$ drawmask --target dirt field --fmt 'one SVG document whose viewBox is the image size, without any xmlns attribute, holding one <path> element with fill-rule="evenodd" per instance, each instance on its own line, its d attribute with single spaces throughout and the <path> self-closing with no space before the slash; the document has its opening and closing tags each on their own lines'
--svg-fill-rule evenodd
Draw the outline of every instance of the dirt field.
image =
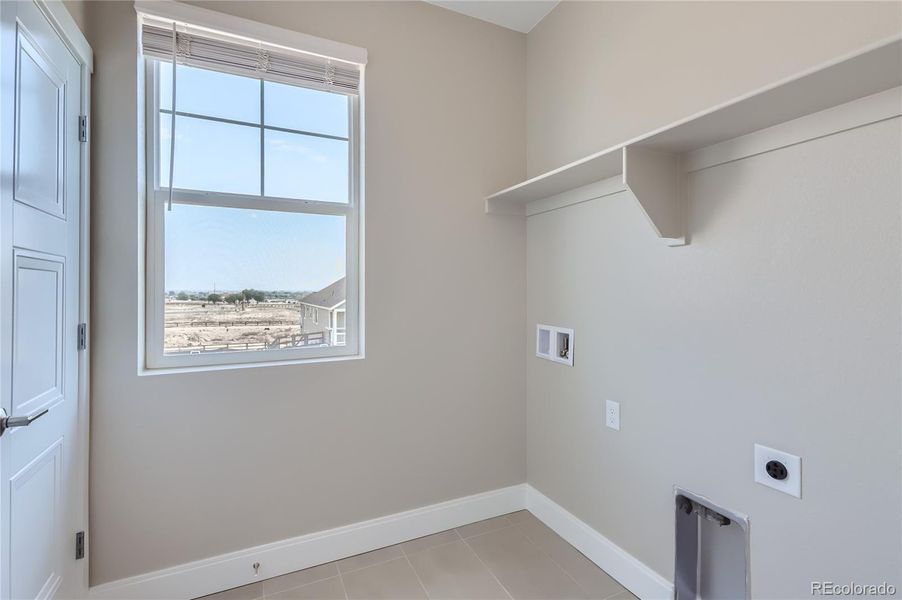
<svg viewBox="0 0 902 600">
<path fill-rule="evenodd" d="M 165 349 L 169 352 L 182 352 L 196 349 L 204 351 L 221 350 L 260 349 L 275 342 L 279 338 L 286 340 L 300 332 L 300 304 L 262 303 L 241 308 L 233 305 L 217 305 L 192 301 L 180 302 L 176 301 L 165 304 Z"/>
</svg>

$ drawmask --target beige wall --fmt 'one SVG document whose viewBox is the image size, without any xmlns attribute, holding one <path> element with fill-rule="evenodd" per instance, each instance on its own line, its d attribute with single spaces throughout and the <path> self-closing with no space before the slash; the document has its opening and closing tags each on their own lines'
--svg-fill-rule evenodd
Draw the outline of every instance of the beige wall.
<svg viewBox="0 0 902 600">
<path fill-rule="evenodd" d="M 138 377 L 137 373 L 140 241 L 138 108 L 135 12 L 131 2 L 91 2 L 87 8 L 86 34 L 95 52 L 93 140 L 93 265 L 91 529 L 91 583 L 97 584 L 175 564 L 525 481 L 525 366 L 522 359 L 525 285 L 525 224 L 521 221 L 485 217 L 482 196 L 523 178 L 525 162 L 525 36 L 421 3 L 344 3 L 226 2 L 206 4 L 208 8 L 368 48 L 370 60 L 366 76 L 366 239 L 367 357 L 362 361 Z M 482 308 L 460 316 L 461 297 L 478 295 Z"/>
<path fill-rule="evenodd" d="M 95 51 L 93 146 L 93 326 L 91 510 L 92 584 L 522 481 L 531 483 L 668 578 L 672 569 L 672 484 L 681 484 L 751 516 L 755 597 L 807 596 L 810 576 L 861 581 L 890 578 L 900 562 L 899 253 L 899 128 L 896 120 L 699 173 L 690 178 L 690 247 L 668 249 L 653 241 L 641 214 L 621 195 L 522 220 L 482 214 L 483 194 L 653 128 L 900 30 L 900 5 L 820 3 L 565 3 L 526 37 L 421 3 L 215 2 L 207 7 L 368 48 L 367 91 L 367 359 L 355 362 L 138 377 L 140 234 L 137 63 L 133 8 L 130 2 L 87 2 L 79 18 Z M 798 501 L 751 483 L 751 443 L 760 442 L 800 453 L 805 464 L 804 500 Z M 536 320 L 576 328 L 576 366 L 571 369 L 522 355 L 531 348 Z M 615 433 L 602 427 L 604 398 L 622 401 L 623 430 Z M 460 318 L 460 295 L 477 292 L 485 301 L 482 309 Z M 416 322 L 418 334 L 399 345 L 397 332 Z"/>
<path fill-rule="evenodd" d="M 689 177 L 689 246 L 669 249 L 654 238 L 642 214 L 624 193 L 528 218 L 527 237 L 527 350 L 531 353 L 536 321 L 575 328 L 576 339 L 573 369 L 531 357 L 527 358 L 528 482 L 669 579 L 673 570 L 673 484 L 678 484 L 750 517 L 753 598 L 798 598 L 810 596 L 810 579 L 901 584 L 900 377 L 900 119 L 896 119 L 699 172 Z M 567 3 L 559 6 L 528 37 L 528 151 L 531 173 L 552 167 L 899 31 L 900 5 Z M 756 442 L 799 454 L 803 461 L 803 499 L 786 496 L 752 482 L 752 449 Z M 604 400 L 621 402 L 621 432 L 604 428 Z"/>
<path fill-rule="evenodd" d="M 902 15 L 901 2 L 561 2 L 527 37 L 528 175 L 535 175 L 660 127 L 898 32 Z"/>
</svg>

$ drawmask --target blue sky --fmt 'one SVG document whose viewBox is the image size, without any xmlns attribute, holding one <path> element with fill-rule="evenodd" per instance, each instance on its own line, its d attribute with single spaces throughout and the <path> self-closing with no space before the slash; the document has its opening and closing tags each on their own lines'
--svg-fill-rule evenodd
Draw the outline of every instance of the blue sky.
<svg viewBox="0 0 902 600">
<path fill-rule="evenodd" d="M 212 290 L 238 290 L 246 288 L 299 291 L 320 289 L 345 275 L 345 218 L 337 216 L 177 205 L 166 216 L 166 290 Z M 174 187 L 256 195 L 261 194 L 261 127 L 177 116 Z M 263 141 L 265 164 L 263 183 L 267 196 L 348 202 L 348 141 L 274 130 L 264 128 Z M 260 80 L 178 66 L 177 107 L 179 111 L 260 124 Z M 263 83 L 265 125 L 345 137 L 348 131 L 348 101 L 346 96 L 269 82 Z M 169 178 L 170 114 L 160 114 L 160 187 L 167 188 Z M 160 106 L 166 110 L 171 106 L 171 65 L 160 62 Z"/>
<path fill-rule="evenodd" d="M 338 216 L 178 205 L 166 214 L 166 290 L 208 291 L 213 289 L 214 283 L 217 290 L 235 291 L 247 288 L 266 290 L 312 291 L 320 289 L 345 275 L 345 218 Z"/>
</svg>

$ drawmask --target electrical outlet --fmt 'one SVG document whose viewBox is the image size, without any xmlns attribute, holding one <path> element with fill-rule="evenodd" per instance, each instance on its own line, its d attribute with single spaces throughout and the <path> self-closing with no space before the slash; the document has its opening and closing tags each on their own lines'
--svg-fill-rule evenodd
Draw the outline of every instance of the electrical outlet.
<svg viewBox="0 0 902 600">
<path fill-rule="evenodd" d="M 792 496 L 801 498 L 801 461 L 800 457 L 781 451 L 761 445 L 755 443 L 754 450 L 754 478 L 756 482 Z"/>
<path fill-rule="evenodd" d="M 615 430 L 620 430 L 620 403 L 608 400 L 606 402 L 606 426 Z"/>
</svg>

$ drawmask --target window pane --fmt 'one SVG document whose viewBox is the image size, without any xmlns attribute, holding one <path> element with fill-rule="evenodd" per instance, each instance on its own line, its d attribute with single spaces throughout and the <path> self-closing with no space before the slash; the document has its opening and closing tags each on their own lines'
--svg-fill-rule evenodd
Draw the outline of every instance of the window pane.
<svg viewBox="0 0 902 600">
<path fill-rule="evenodd" d="M 260 80 L 181 65 L 177 69 L 177 111 L 250 122 L 260 124 Z M 161 60 L 159 73 L 160 109 L 171 110 L 172 64 Z"/>
<path fill-rule="evenodd" d="M 178 204 L 165 214 L 165 302 L 164 349 L 166 353 L 195 353 L 254 350 L 271 350 L 295 347 L 345 345 L 345 217 L 338 216 L 185 205 Z"/>
<path fill-rule="evenodd" d="M 178 116 L 176 120 L 176 135 L 174 188 L 260 195 L 260 128 L 231 124 L 188 117 Z M 168 188 L 169 182 L 170 138 L 170 114 L 160 113 L 160 188 Z"/>
<path fill-rule="evenodd" d="M 300 130 L 348 138 L 349 98 L 344 95 L 277 83 L 265 81 L 264 102 L 265 125 Z"/>
<path fill-rule="evenodd" d="M 349 182 L 348 165 L 348 142 L 326 138 L 269 130 L 265 130 L 265 195 L 279 197 L 347 203 Z"/>
<path fill-rule="evenodd" d="M 264 184 L 265 195 L 283 198 L 298 198 L 308 200 L 321 200 L 329 202 L 348 202 L 348 142 L 312 136 L 266 129 L 266 180 Z"/>
</svg>

